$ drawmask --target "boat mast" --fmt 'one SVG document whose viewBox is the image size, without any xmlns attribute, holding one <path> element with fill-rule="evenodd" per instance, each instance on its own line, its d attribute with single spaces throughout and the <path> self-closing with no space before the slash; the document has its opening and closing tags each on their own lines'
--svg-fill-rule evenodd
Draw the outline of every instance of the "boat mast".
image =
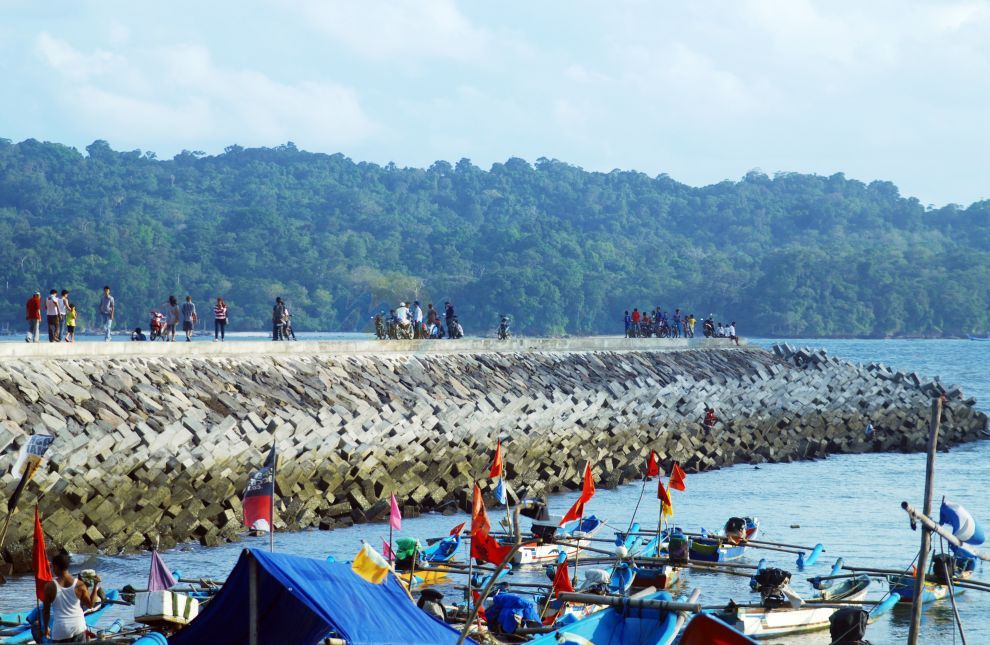
<svg viewBox="0 0 990 645">
<path fill-rule="evenodd" d="M 918 645 L 924 592 L 929 555 L 931 547 L 931 531 L 922 523 L 921 528 L 921 542 L 916 575 L 910 627 L 908 639 L 908 645 Z M 930 425 L 926 466 L 926 476 L 923 506 L 923 515 L 931 517 L 934 480 L 934 469 L 942 409 L 943 397 L 932 398 Z"/>
</svg>

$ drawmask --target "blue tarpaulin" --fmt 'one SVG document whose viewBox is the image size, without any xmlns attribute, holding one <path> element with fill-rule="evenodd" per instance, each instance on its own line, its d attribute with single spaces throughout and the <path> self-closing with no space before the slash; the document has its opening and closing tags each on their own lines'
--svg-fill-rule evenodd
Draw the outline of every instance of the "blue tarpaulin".
<svg viewBox="0 0 990 645">
<path fill-rule="evenodd" d="M 348 563 L 334 563 L 284 554 L 273 554 L 257 550 L 245 550 L 218 594 L 189 625 L 168 640 L 172 644 L 228 643 L 242 645 L 249 642 L 249 585 L 251 558 L 257 560 L 258 644 L 312 644 L 330 636 L 343 639 L 350 645 L 436 645 L 456 643 L 459 633 L 449 626 L 427 615 L 412 602 L 393 573 L 381 584 L 372 584 L 355 574 Z"/>
</svg>

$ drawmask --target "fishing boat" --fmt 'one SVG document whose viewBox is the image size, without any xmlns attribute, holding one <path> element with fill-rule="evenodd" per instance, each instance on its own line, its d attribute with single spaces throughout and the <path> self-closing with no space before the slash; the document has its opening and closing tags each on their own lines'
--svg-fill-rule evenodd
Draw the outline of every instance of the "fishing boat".
<svg viewBox="0 0 990 645">
<path fill-rule="evenodd" d="M 528 645 L 667 645 L 673 642 L 678 629 L 678 612 L 653 605 L 649 601 L 661 601 L 670 602 L 672 598 L 669 593 L 661 591 L 647 595 L 641 599 L 613 599 L 618 606 L 611 606 L 528 642 Z"/>
<path fill-rule="evenodd" d="M 593 515 L 588 517 L 569 522 L 560 527 L 552 521 L 533 521 L 533 532 L 537 539 L 520 547 L 513 560 L 515 566 L 529 566 L 551 564 L 557 561 L 560 554 L 564 553 L 570 558 L 574 557 L 580 549 L 591 546 L 591 540 L 604 526 L 604 522 Z"/>
<path fill-rule="evenodd" d="M 950 589 L 948 572 L 952 570 L 952 576 L 958 579 L 967 579 L 972 577 L 975 567 L 975 558 L 955 556 L 947 554 L 940 554 L 933 557 L 932 564 L 926 577 L 921 600 L 924 605 L 948 597 Z M 910 604 L 914 601 L 916 579 L 914 575 L 887 576 L 890 592 L 899 594 L 902 603 Z M 953 590 L 956 595 L 964 592 L 964 588 L 957 588 Z"/>
<path fill-rule="evenodd" d="M 970 335 L 968 336 L 969 340 L 976 341 L 990 341 L 990 332 L 988 332 L 986 336 L 976 336 Z"/>
<path fill-rule="evenodd" d="M 460 534 L 445 537 L 428 546 L 422 553 L 422 557 L 424 561 L 432 563 L 442 563 L 452 561 L 461 543 L 461 538 Z"/>
<path fill-rule="evenodd" d="M 0 615 L 0 619 L 5 623 L 20 623 L 14 626 L 10 626 L 0 629 L 0 644 L 7 645 L 36 642 L 34 631 L 38 626 L 40 609 L 36 607 L 26 612 L 17 612 Z M 88 628 L 94 627 L 113 603 L 120 600 L 120 592 L 115 589 L 106 592 L 107 601 L 83 613 Z M 41 642 L 51 642 L 46 639 Z"/>
<path fill-rule="evenodd" d="M 722 645 L 751 645 L 757 642 L 741 633 L 713 615 L 704 613 L 694 615 L 682 633 L 679 641 L 679 645 L 711 645 L 715 643 Z"/>
<path fill-rule="evenodd" d="M 716 613 L 718 617 L 743 634 L 757 639 L 770 638 L 825 629 L 829 627 L 831 617 L 839 608 L 834 606 L 816 606 L 812 603 L 806 603 L 789 588 L 790 572 L 772 568 L 761 571 L 760 590 L 763 606 L 738 606 L 731 602 L 725 609 Z M 817 601 L 840 604 L 846 601 L 863 601 L 866 597 L 870 581 L 869 575 L 863 574 L 843 581 L 826 590 L 821 591 Z"/>
<path fill-rule="evenodd" d="M 723 562 L 735 560 L 745 555 L 747 541 L 755 538 L 759 530 L 759 519 L 748 517 L 741 518 L 733 517 L 726 522 L 722 535 L 695 538 L 690 541 L 689 555 L 692 560 L 712 562 Z"/>
</svg>

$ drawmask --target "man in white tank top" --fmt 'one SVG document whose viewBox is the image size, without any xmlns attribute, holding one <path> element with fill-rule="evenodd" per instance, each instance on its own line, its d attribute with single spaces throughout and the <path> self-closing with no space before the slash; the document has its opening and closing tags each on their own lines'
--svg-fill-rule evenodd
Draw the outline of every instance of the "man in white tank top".
<svg viewBox="0 0 990 645">
<path fill-rule="evenodd" d="M 51 561 L 54 579 L 45 586 L 43 616 L 45 626 L 52 641 L 66 643 L 87 641 L 84 610 L 94 606 L 100 584 L 97 576 L 92 595 L 85 582 L 72 576 L 68 571 L 69 559 L 65 553 L 59 553 Z"/>
</svg>

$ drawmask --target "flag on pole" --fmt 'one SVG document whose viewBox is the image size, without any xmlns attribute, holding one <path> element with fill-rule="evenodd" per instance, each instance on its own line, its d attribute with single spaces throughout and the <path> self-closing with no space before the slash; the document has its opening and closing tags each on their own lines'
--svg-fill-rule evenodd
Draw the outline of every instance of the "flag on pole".
<svg viewBox="0 0 990 645">
<path fill-rule="evenodd" d="M 589 461 L 585 467 L 581 494 L 578 499 L 567 512 L 562 519 L 560 523 L 561 526 L 568 522 L 584 517 L 584 508 L 586 503 L 591 500 L 596 491 L 593 476 Z"/>
<path fill-rule="evenodd" d="M 672 470 L 669 479 L 669 488 L 685 492 L 685 480 L 686 474 L 677 462 L 672 465 Z"/>
<path fill-rule="evenodd" d="M 157 550 L 153 550 L 151 564 L 147 586 L 149 592 L 160 591 L 164 591 L 175 585 L 176 581 L 161 557 Z"/>
<path fill-rule="evenodd" d="M 490 469 L 489 478 L 500 478 L 503 476 L 504 468 L 500 440 L 498 440 L 494 459 Z"/>
<path fill-rule="evenodd" d="M 390 497 L 390 507 L 389 524 L 391 529 L 397 530 L 401 530 L 401 525 L 402 517 L 399 506 L 395 497 L 394 492 Z"/>
<path fill-rule="evenodd" d="M 496 485 L 494 491 L 495 496 L 498 502 L 503 505 L 507 504 L 507 496 L 505 483 L 503 477 L 498 477 Z"/>
<path fill-rule="evenodd" d="M 395 560 L 395 556 L 387 540 L 382 537 L 382 544 L 383 548 L 382 553 L 386 559 L 390 562 Z"/>
<path fill-rule="evenodd" d="M 36 596 L 39 601 L 45 601 L 44 591 L 46 584 L 54 579 L 53 578 L 46 552 L 46 547 L 44 535 L 41 524 L 39 509 L 36 504 L 35 511 L 35 520 L 34 535 L 32 557 L 32 563 L 36 586 Z"/>
<path fill-rule="evenodd" d="M 450 536 L 460 535 L 464 528 L 466 523 L 463 522 L 451 529 L 449 534 Z"/>
<path fill-rule="evenodd" d="M 559 597 L 559 593 L 564 592 L 572 592 L 574 591 L 569 573 L 569 566 L 566 560 L 557 566 L 557 569 L 553 580 L 551 593 L 554 598 Z"/>
<path fill-rule="evenodd" d="M 254 531 L 270 532 L 273 524 L 272 511 L 272 506 L 274 498 L 274 476 L 276 464 L 276 450 L 273 446 L 262 468 L 252 474 L 249 479 L 242 500 L 245 526 Z"/>
<path fill-rule="evenodd" d="M 647 477 L 656 477 L 660 475 L 657 453 L 651 449 L 647 466 L 647 471 L 646 473 Z"/>
<path fill-rule="evenodd" d="M 939 523 L 951 525 L 954 536 L 961 541 L 973 545 L 979 545 L 984 543 L 985 535 L 981 526 L 973 517 L 970 512 L 959 504 L 943 498 L 939 516 Z"/>
<path fill-rule="evenodd" d="M 487 562 L 499 565 L 511 549 L 511 547 L 499 544 L 490 534 L 490 524 L 484 504 L 480 487 L 475 483 L 472 503 L 471 536 L 471 544 L 470 555 L 480 561 Z"/>
<path fill-rule="evenodd" d="M 673 512 L 672 501 L 668 492 L 663 485 L 662 480 L 658 480 L 658 485 L 657 496 L 661 503 L 661 512 L 662 516 L 671 517 L 673 516 Z"/>
<path fill-rule="evenodd" d="M 351 567 L 354 572 L 367 581 L 374 584 L 381 584 L 385 582 L 390 568 L 388 562 L 369 545 L 365 542 L 361 549 L 353 561 Z"/>
<path fill-rule="evenodd" d="M 33 477 L 43 460 L 44 455 L 54 440 L 54 436 L 46 434 L 35 434 L 22 446 L 12 471 L 14 473 L 20 473 L 21 478 L 7 504 L 8 514 L 12 513 L 16 508 L 24 488 Z"/>
</svg>

